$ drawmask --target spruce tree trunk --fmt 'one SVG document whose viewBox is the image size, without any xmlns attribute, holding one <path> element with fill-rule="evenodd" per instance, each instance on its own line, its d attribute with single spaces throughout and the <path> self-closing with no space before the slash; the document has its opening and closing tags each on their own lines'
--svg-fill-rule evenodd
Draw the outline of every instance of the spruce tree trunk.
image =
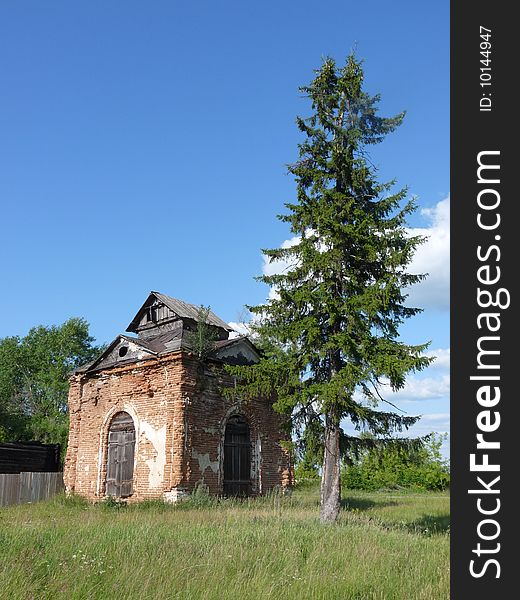
<svg viewBox="0 0 520 600">
<path fill-rule="evenodd" d="M 320 519 L 322 523 L 334 523 L 339 515 L 341 494 L 340 485 L 340 434 L 339 419 L 332 415 L 328 414 L 325 419 L 325 424 L 324 455 L 321 486 L 320 511 Z"/>
</svg>

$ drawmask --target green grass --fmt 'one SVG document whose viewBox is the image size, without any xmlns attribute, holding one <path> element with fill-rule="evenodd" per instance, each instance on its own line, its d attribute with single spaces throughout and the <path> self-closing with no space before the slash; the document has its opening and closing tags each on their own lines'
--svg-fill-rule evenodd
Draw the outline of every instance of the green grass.
<svg viewBox="0 0 520 600">
<path fill-rule="evenodd" d="M 76 498 L 59 497 L 39 504 L 0 508 L 0 596 L 2 600 L 90 599 L 189 600 L 263 599 L 414 600 L 440 600 L 449 598 L 449 497 L 447 493 L 368 493 L 345 491 L 343 508 L 339 523 L 334 526 L 321 526 L 318 516 L 318 489 L 308 484 L 295 491 L 291 498 L 275 496 L 247 501 L 213 501 L 173 506 L 152 502 L 122 508 L 87 504 Z"/>
</svg>

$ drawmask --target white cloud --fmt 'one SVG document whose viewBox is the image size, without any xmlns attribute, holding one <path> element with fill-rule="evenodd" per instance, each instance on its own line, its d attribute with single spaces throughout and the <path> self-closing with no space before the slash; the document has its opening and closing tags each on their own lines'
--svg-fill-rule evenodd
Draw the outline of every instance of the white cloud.
<svg viewBox="0 0 520 600">
<path fill-rule="evenodd" d="M 234 331 L 230 332 L 229 337 L 231 340 L 242 335 L 250 336 L 252 332 L 248 324 L 243 322 L 229 322 L 228 324 Z"/>
<path fill-rule="evenodd" d="M 449 459 L 450 453 L 450 443 L 449 439 L 450 429 L 450 413 L 431 413 L 422 415 L 421 419 L 406 432 L 401 435 L 422 437 L 433 432 L 439 434 L 448 434 L 448 438 L 443 441 L 440 450 L 444 459 Z"/>
<path fill-rule="evenodd" d="M 409 234 L 421 236 L 428 238 L 426 242 L 418 247 L 408 270 L 412 273 L 428 273 L 428 277 L 422 282 L 410 287 L 408 291 L 409 295 L 407 302 L 408 306 L 416 306 L 422 308 L 432 308 L 445 310 L 449 308 L 450 249 L 450 198 L 449 196 L 430 208 L 423 208 L 420 213 L 432 224 L 428 227 L 408 229 Z M 269 262 L 268 257 L 264 256 L 262 270 L 265 275 L 281 274 L 290 269 L 294 264 L 286 260 Z M 284 241 L 281 245 L 282 248 L 288 248 L 298 244 L 300 240 L 299 235 Z M 276 290 L 270 289 L 269 298 L 276 298 Z"/>
<path fill-rule="evenodd" d="M 401 402 L 407 403 L 426 400 L 441 399 L 449 397 L 450 389 L 450 376 L 447 374 L 440 377 L 423 377 L 409 376 L 403 388 L 395 392 L 383 388 L 381 394 L 385 399 L 394 403 Z"/>
<path fill-rule="evenodd" d="M 426 414 L 421 417 L 422 423 L 428 425 L 433 425 L 438 426 L 439 424 L 445 428 L 446 430 L 449 429 L 450 417 L 450 413 L 432 413 L 430 414 Z"/>
<path fill-rule="evenodd" d="M 431 413 L 429 414 L 425 414 L 421 416 L 420 420 L 409 429 L 407 435 L 419 436 L 423 436 L 433 432 L 440 434 L 450 433 L 450 413 Z"/>
<path fill-rule="evenodd" d="M 408 430 L 412 435 L 423 436 L 433 432 L 440 434 L 450 434 L 450 413 L 429 413 L 422 415 L 419 421 Z M 449 440 L 445 440 L 442 445 L 441 451 L 445 456 L 449 456 Z"/>
<path fill-rule="evenodd" d="M 425 355 L 429 357 L 435 357 L 435 360 L 430 364 L 429 368 L 442 369 L 450 369 L 450 348 L 442 349 L 444 348 L 439 348 L 426 352 Z"/>
<path fill-rule="evenodd" d="M 281 274 L 286 272 L 295 264 L 285 260 L 278 260 L 270 262 L 270 258 L 265 255 L 263 257 L 264 264 L 263 262 L 262 271 L 264 275 L 268 275 Z M 300 243 L 300 236 L 296 236 L 284 241 L 281 245 L 281 248 L 289 248 L 296 245 Z"/>
<path fill-rule="evenodd" d="M 288 260 L 277 260 L 271 261 L 265 254 L 263 257 L 262 274 L 267 275 L 282 274 L 294 267 L 296 263 Z M 301 238 L 300 236 L 296 236 L 281 243 L 281 248 L 288 248 L 299 244 Z M 268 300 L 274 300 L 280 298 L 275 286 L 269 288 Z"/>
<path fill-rule="evenodd" d="M 450 197 L 448 196 L 434 207 L 422 209 L 421 214 L 431 221 L 431 226 L 424 228 L 411 228 L 407 231 L 412 235 L 418 235 L 428 237 L 427 241 L 418 248 L 409 267 L 409 273 L 429 273 L 428 277 L 422 282 L 410 287 L 409 292 L 408 305 L 424 308 L 432 308 L 444 310 L 449 308 L 450 251 Z"/>
</svg>

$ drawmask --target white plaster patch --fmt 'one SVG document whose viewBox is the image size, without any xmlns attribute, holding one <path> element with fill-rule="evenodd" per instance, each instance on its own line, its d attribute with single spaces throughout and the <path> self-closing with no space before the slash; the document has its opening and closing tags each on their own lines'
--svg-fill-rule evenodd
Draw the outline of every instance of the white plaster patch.
<svg viewBox="0 0 520 600">
<path fill-rule="evenodd" d="M 209 457 L 209 453 L 200 454 L 194 449 L 192 449 L 192 457 L 198 461 L 201 472 L 203 474 L 205 470 L 209 467 L 215 473 L 217 473 L 219 469 L 219 460 L 211 461 Z"/>
<path fill-rule="evenodd" d="M 156 429 L 145 421 L 140 421 L 140 433 L 143 433 L 152 445 L 156 453 L 155 456 L 145 461 L 149 469 L 149 488 L 156 488 L 162 485 L 164 478 L 164 470 L 166 462 L 166 425 L 158 429 Z"/>
<path fill-rule="evenodd" d="M 175 503 L 189 497 L 189 493 L 184 490 L 176 488 L 174 488 L 168 492 L 164 492 L 163 497 L 164 501 L 168 503 Z"/>
<path fill-rule="evenodd" d="M 256 441 L 254 447 L 254 457 L 252 467 L 252 474 L 253 486 L 256 482 L 258 485 L 258 491 L 261 495 L 262 491 L 262 447 L 260 433 L 258 433 Z"/>
<path fill-rule="evenodd" d="M 139 359 L 141 359 L 147 356 L 151 356 L 150 352 L 146 352 L 142 347 L 128 340 L 124 340 L 126 341 L 121 344 L 124 345 L 128 345 L 129 349 L 130 350 L 132 354 L 132 358 L 135 357 Z"/>
</svg>

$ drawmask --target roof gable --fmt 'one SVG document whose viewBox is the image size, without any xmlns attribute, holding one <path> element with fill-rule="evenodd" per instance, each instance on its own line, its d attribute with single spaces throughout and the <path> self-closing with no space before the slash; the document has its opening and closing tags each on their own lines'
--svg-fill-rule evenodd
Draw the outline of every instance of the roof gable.
<svg viewBox="0 0 520 600">
<path fill-rule="evenodd" d="M 76 372 L 82 372 L 93 371 L 120 364 L 126 364 L 157 356 L 157 352 L 146 345 L 139 339 L 127 336 L 121 334 L 105 349 L 97 359 L 90 363 L 79 368 Z"/>
<path fill-rule="evenodd" d="M 154 291 L 152 291 L 131 322 L 126 330 L 129 332 L 137 332 L 142 328 L 147 328 L 147 323 L 150 323 L 149 328 L 159 324 L 171 322 L 180 319 L 198 322 L 200 307 L 185 302 Z M 210 310 L 207 317 L 208 324 L 226 331 L 232 331 L 231 327 Z"/>
<path fill-rule="evenodd" d="M 96 360 L 82 366 L 74 372 L 79 373 L 85 373 L 92 372 L 121 365 L 125 365 L 152 358 L 158 358 L 168 354 L 182 350 L 193 352 L 192 346 L 184 339 L 182 326 L 174 330 L 146 339 L 136 338 L 121 334 L 112 342 Z M 215 348 L 208 357 L 223 363 L 235 365 L 249 365 L 257 363 L 260 359 L 260 352 L 252 342 L 245 336 L 241 336 L 234 338 L 215 342 Z"/>
<path fill-rule="evenodd" d="M 224 340 L 216 342 L 216 349 L 212 352 L 211 357 L 222 361 L 228 364 L 241 365 L 249 365 L 257 363 L 260 359 L 260 355 L 259 351 L 253 343 L 245 336 L 241 336 L 228 340 Z"/>
</svg>

